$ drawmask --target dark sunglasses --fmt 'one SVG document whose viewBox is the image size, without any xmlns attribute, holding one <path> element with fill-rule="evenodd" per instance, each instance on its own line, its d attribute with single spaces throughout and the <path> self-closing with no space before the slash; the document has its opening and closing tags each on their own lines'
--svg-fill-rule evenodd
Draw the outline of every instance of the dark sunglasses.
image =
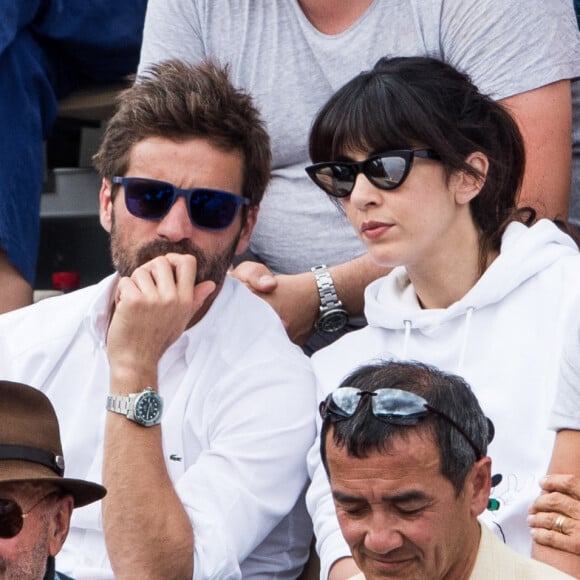
<svg viewBox="0 0 580 580">
<path fill-rule="evenodd" d="M 192 224 L 200 228 L 208 230 L 222 230 L 231 225 L 242 205 L 249 205 L 250 201 L 246 198 L 224 191 L 206 188 L 179 189 L 170 183 L 146 178 L 130 177 L 113 177 L 112 182 L 116 184 L 122 184 L 124 188 L 126 206 L 129 212 L 136 217 L 151 220 L 160 220 L 166 216 L 179 196 L 186 198 L 189 215 Z"/>
<path fill-rule="evenodd" d="M 325 162 L 312 165 L 305 168 L 308 175 L 321 189 L 331 196 L 339 198 L 348 197 L 352 193 L 358 174 L 363 173 L 372 184 L 383 190 L 391 190 L 400 186 L 405 180 L 412 166 L 414 156 L 427 159 L 440 160 L 440 156 L 434 151 L 430 149 L 419 149 L 417 150 L 396 150 L 380 153 L 360 162 Z"/>
<path fill-rule="evenodd" d="M 400 425 L 415 425 L 423 418 L 430 413 L 440 416 L 462 434 L 473 450 L 478 461 L 484 454 L 462 428 L 451 417 L 429 405 L 425 399 L 413 393 L 397 389 L 382 388 L 372 392 L 358 389 L 353 387 L 342 387 L 330 393 L 320 405 L 320 414 L 323 420 L 339 421 L 348 419 L 355 415 L 363 398 L 367 396 L 371 398 L 371 406 L 373 414 L 378 420 L 389 424 Z M 488 418 L 490 433 L 489 442 L 493 436 L 493 426 Z"/>
<path fill-rule="evenodd" d="M 0 498 L 0 538 L 8 539 L 14 537 L 19 534 L 22 529 L 24 520 L 34 509 L 50 496 L 60 493 L 61 492 L 54 491 L 40 498 L 27 512 L 23 512 L 22 508 L 15 500 L 9 499 L 4 499 Z"/>
</svg>

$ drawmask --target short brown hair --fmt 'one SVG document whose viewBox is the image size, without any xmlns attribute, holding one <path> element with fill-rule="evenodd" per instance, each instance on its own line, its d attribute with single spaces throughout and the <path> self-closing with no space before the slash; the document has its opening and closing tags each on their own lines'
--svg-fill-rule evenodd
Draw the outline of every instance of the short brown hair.
<svg viewBox="0 0 580 580">
<path fill-rule="evenodd" d="M 226 151 L 238 150 L 244 155 L 244 172 L 242 195 L 250 200 L 252 205 L 259 205 L 270 178 L 271 151 L 269 138 L 259 113 L 248 94 L 235 88 L 230 81 L 228 69 L 219 67 L 209 60 L 195 66 L 176 60 L 169 60 L 152 65 L 133 85 L 119 95 L 117 111 L 108 124 L 100 148 L 93 158 L 94 165 L 102 177 L 109 179 L 117 175 L 123 176 L 128 169 L 131 150 L 136 143 L 151 137 L 162 137 L 177 141 L 198 138 L 207 139 L 215 146 Z"/>
</svg>

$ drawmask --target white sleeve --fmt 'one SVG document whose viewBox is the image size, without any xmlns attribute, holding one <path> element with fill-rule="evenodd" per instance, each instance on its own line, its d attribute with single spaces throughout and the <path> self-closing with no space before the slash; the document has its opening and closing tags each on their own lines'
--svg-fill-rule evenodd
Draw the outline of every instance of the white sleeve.
<svg viewBox="0 0 580 580">
<path fill-rule="evenodd" d="M 570 340 L 567 341 L 561 361 L 560 372 L 555 403 L 552 412 L 550 419 L 550 427 L 556 431 L 564 429 L 569 429 L 580 430 L 580 336 L 579 329 L 575 327 L 574 332 L 569 333 Z"/>
<path fill-rule="evenodd" d="M 311 482 L 307 492 L 306 499 L 307 508 L 313 523 L 313 528 L 316 540 L 316 547 L 320 560 L 320 578 L 326 580 L 332 565 L 338 560 L 345 557 L 351 557 L 350 549 L 343 536 L 337 518 L 330 485 L 327 474 L 322 463 L 320 452 L 320 439 L 321 419 L 318 412 L 316 416 L 317 434 L 316 441 L 308 453 L 307 460 L 308 472 Z M 332 347 L 318 351 L 311 359 L 312 364 L 317 381 L 317 399 L 319 403 L 325 399 L 327 395 L 339 385 L 344 375 L 345 371 L 355 367 L 348 354 L 348 347 L 346 352 L 335 343 Z M 347 345 L 351 336 L 347 335 L 338 341 L 341 345 Z M 340 360 L 342 364 L 336 364 L 336 360 Z"/>
<path fill-rule="evenodd" d="M 183 432 L 196 431 L 191 441 L 202 440 L 203 449 L 176 484 L 176 489 L 191 520 L 194 534 L 194 578 L 219 580 L 241 578 L 240 564 L 260 545 L 262 556 L 266 548 L 261 545 L 292 509 L 301 495 L 307 483 L 306 455 L 315 437 L 315 386 L 310 368 L 296 358 L 284 359 L 275 356 L 244 366 L 243 371 L 216 378 L 206 401 L 190 415 L 191 428 Z M 289 546 L 302 530 L 289 530 L 287 537 L 275 545 Z M 307 550 L 311 535 L 310 521 L 303 539 Z M 184 441 L 186 460 L 191 442 Z M 280 557 L 280 552 L 272 554 L 272 558 Z"/>
</svg>

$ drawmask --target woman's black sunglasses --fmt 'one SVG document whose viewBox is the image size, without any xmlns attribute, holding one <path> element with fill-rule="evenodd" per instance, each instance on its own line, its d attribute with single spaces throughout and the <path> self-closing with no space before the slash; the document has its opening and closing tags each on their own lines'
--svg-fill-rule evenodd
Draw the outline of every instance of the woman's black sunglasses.
<svg viewBox="0 0 580 580">
<path fill-rule="evenodd" d="M 446 414 L 429 405 L 425 399 L 416 394 L 398 389 L 385 388 L 374 391 L 368 391 L 346 386 L 337 389 L 331 393 L 327 397 L 320 405 L 320 414 L 323 420 L 328 419 L 335 422 L 351 418 L 358 410 L 362 399 L 366 396 L 371 397 L 371 407 L 373 414 L 378 420 L 389 424 L 402 425 L 416 425 L 420 419 L 431 413 L 441 417 L 455 428 L 465 439 L 474 451 L 477 460 L 481 459 L 484 455 L 480 449 L 467 434 L 459 424 Z M 488 418 L 488 437 L 490 442 L 493 436 L 493 425 Z"/>
<path fill-rule="evenodd" d="M 306 167 L 306 172 L 313 181 L 317 185 L 330 196 L 341 198 L 351 196 L 358 174 L 363 173 L 372 184 L 383 190 L 391 190 L 400 186 L 405 180 L 408 175 L 415 157 L 437 160 L 441 157 L 434 151 L 430 149 L 419 149 L 417 150 L 398 150 L 388 151 L 374 155 L 360 162 L 323 162 Z"/>
<path fill-rule="evenodd" d="M 168 182 L 145 178 L 133 177 L 113 177 L 112 182 L 116 184 L 122 184 L 124 188 L 126 207 L 131 214 L 137 217 L 149 220 L 160 220 L 168 214 L 171 208 L 179 196 L 185 197 L 191 222 L 197 227 L 208 230 L 223 230 L 232 224 L 241 206 L 249 205 L 250 201 L 246 198 L 229 192 L 207 188 L 180 189 Z"/>
</svg>

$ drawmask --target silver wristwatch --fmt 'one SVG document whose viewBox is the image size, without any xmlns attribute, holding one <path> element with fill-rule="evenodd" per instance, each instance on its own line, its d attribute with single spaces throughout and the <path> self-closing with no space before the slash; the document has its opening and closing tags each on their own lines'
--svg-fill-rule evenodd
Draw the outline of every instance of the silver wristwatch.
<svg viewBox="0 0 580 580">
<path fill-rule="evenodd" d="M 337 295 L 332 277 L 325 264 L 310 268 L 315 277 L 320 299 L 319 316 L 315 324 L 316 329 L 325 333 L 334 333 L 344 328 L 348 321 L 348 315 Z"/>
<path fill-rule="evenodd" d="M 161 420 L 163 405 L 162 397 L 150 387 L 146 387 L 143 392 L 130 394 L 127 396 L 122 396 L 108 395 L 106 403 L 106 410 L 124 415 L 130 420 L 144 426 L 149 427 L 159 424 Z"/>
</svg>

